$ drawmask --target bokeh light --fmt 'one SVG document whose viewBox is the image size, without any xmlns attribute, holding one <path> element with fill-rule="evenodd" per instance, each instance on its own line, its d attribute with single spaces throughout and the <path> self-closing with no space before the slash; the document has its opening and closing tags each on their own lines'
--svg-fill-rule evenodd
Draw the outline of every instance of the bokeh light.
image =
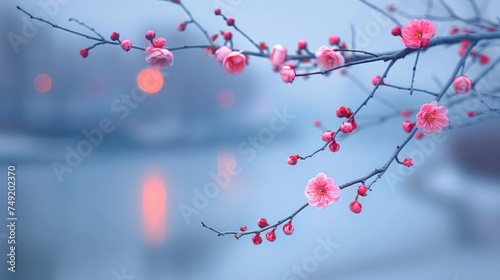
<svg viewBox="0 0 500 280">
<path fill-rule="evenodd" d="M 239 189 L 235 187 L 237 184 L 237 174 L 241 171 L 239 166 L 234 152 L 228 149 L 224 149 L 219 151 L 217 155 L 217 174 L 219 174 L 221 178 L 226 178 L 223 183 L 222 189 L 224 190 L 224 194 L 229 195 L 230 198 L 233 199 L 240 194 Z"/>
<path fill-rule="evenodd" d="M 34 84 L 35 89 L 40 92 L 42 93 L 46 93 L 47 92 L 51 89 L 52 85 L 52 81 L 51 77 L 47 74 L 45 73 L 41 73 L 35 77 Z"/>
<path fill-rule="evenodd" d="M 162 76 L 161 72 L 155 69 L 151 68 L 147 68 L 142 70 L 138 73 L 136 81 L 139 88 L 143 91 L 149 94 L 154 94 L 158 92 L 162 89 L 164 82 L 163 76 Z"/>
<path fill-rule="evenodd" d="M 226 109 L 232 107 L 235 103 L 235 99 L 236 99 L 235 95 L 232 90 L 227 89 L 223 89 L 218 92 L 216 96 L 216 101 L 219 107 Z"/>
<path fill-rule="evenodd" d="M 142 207 L 144 227 L 144 231 L 146 239 L 150 244 L 157 245 L 163 243 L 165 237 L 166 211 L 166 189 L 165 184 L 160 174 L 156 173 L 151 173 L 146 176 L 143 184 L 142 201 Z"/>
</svg>

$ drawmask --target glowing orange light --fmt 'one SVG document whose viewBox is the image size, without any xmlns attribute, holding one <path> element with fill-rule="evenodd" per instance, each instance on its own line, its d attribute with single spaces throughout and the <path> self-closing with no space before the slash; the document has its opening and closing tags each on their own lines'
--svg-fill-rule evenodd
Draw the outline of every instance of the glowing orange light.
<svg viewBox="0 0 500 280">
<path fill-rule="evenodd" d="M 233 106 L 235 102 L 235 94 L 230 90 L 226 89 L 218 92 L 216 96 L 216 101 L 219 106 L 225 109 L 229 108 Z"/>
<path fill-rule="evenodd" d="M 161 176 L 155 173 L 151 173 L 146 178 L 143 184 L 142 203 L 144 227 L 145 236 L 148 241 L 154 244 L 161 244 L 164 240 L 165 235 L 166 213 L 166 193 L 165 184 Z"/>
<path fill-rule="evenodd" d="M 46 93 L 47 92 L 51 89 L 52 84 L 52 80 L 50 76 L 48 74 L 44 73 L 43 73 L 36 76 L 34 82 L 34 86 L 36 90 L 42 93 Z"/>
<path fill-rule="evenodd" d="M 139 88 L 143 91 L 147 93 L 152 94 L 159 92 L 162 89 L 164 81 L 163 77 L 160 71 L 151 68 L 147 68 L 142 70 L 138 73 L 136 81 Z"/>
</svg>

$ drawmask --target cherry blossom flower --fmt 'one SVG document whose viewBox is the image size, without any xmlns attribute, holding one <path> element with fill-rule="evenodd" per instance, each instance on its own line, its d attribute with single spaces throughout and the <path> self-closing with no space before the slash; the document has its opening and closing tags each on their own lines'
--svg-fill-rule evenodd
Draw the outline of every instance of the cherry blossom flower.
<svg viewBox="0 0 500 280">
<path fill-rule="evenodd" d="M 353 125 L 351 124 L 353 123 L 348 122 L 344 122 L 341 124 L 339 129 L 344 133 L 349 133 L 353 131 L 354 129 Z"/>
<path fill-rule="evenodd" d="M 346 62 L 343 56 L 339 53 L 325 46 L 321 46 L 315 53 L 316 58 L 316 63 L 321 70 L 325 70 L 342 65 Z"/>
<path fill-rule="evenodd" d="M 280 76 L 283 82 L 286 83 L 292 83 L 294 80 L 296 76 L 296 73 L 294 67 L 286 65 L 282 67 L 280 71 Z"/>
<path fill-rule="evenodd" d="M 453 83 L 453 87 L 456 93 L 461 94 L 466 93 L 470 90 L 472 85 L 472 81 L 466 76 L 462 75 L 454 79 Z"/>
<path fill-rule="evenodd" d="M 447 126 L 449 124 L 449 120 L 447 116 L 448 109 L 444 106 L 438 106 L 438 101 L 432 101 L 431 103 L 427 103 L 422 105 L 419 111 L 416 116 L 417 120 L 416 126 L 423 129 L 425 135 L 430 135 L 434 132 L 441 132 L 443 127 Z"/>
<path fill-rule="evenodd" d="M 238 74 L 242 72 L 245 68 L 246 64 L 246 57 L 241 52 L 237 52 L 233 51 L 224 58 L 223 63 L 222 63 L 225 70 L 229 73 L 234 74 Z"/>
<path fill-rule="evenodd" d="M 428 40 L 432 38 L 435 34 L 435 27 L 429 20 L 423 19 L 413 19 L 409 24 L 405 25 L 402 29 L 402 39 L 404 43 L 407 48 L 417 49 L 421 47 L 423 39 L 427 39 Z"/>
<path fill-rule="evenodd" d="M 162 47 L 166 44 L 166 40 L 162 38 L 157 38 L 159 39 L 154 40 L 152 45 L 151 43 L 146 49 L 147 55 L 145 59 L 151 67 L 156 68 L 162 68 L 169 67 L 173 65 L 174 59 L 173 53 L 166 49 Z"/>
<path fill-rule="evenodd" d="M 232 51 L 229 47 L 225 46 L 221 46 L 215 53 L 215 58 L 216 58 L 218 62 L 222 64 L 223 61 L 225 57 L 231 53 Z"/>
<path fill-rule="evenodd" d="M 161 38 L 154 39 L 153 41 L 153 45 L 152 47 L 150 43 L 150 47 L 163 48 L 166 44 L 166 39 L 159 37 Z"/>
<path fill-rule="evenodd" d="M 269 57 L 271 64 L 276 65 L 281 65 L 285 60 L 287 55 L 287 51 L 285 47 L 279 44 L 274 46 Z"/>
<path fill-rule="evenodd" d="M 330 204 L 337 201 L 340 198 L 341 190 L 337 185 L 336 187 L 334 180 L 323 173 L 318 173 L 316 177 L 309 180 L 305 190 L 305 194 L 308 199 L 309 206 L 316 206 L 319 210 Z"/>
<path fill-rule="evenodd" d="M 121 41 L 120 45 L 123 50 L 127 52 L 130 51 L 131 47 L 132 47 L 132 43 L 131 40 L 126 39 L 126 40 Z"/>
</svg>

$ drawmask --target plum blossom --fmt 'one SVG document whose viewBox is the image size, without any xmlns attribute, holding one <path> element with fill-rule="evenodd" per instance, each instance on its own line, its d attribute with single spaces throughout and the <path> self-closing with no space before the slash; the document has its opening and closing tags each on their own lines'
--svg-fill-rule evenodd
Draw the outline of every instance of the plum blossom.
<svg viewBox="0 0 500 280">
<path fill-rule="evenodd" d="M 327 46 L 321 46 L 315 53 L 316 58 L 316 63 L 321 70 L 325 70 L 342 65 L 346 62 L 344 58 L 341 54 L 334 50 L 326 47 Z"/>
<path fill-rule="evenodd" d="M 166 42 L 165 38 L 159 38 L 154 40 L 152 44 L 150 44 L 146 49 L 147 55 L 145 59 L 151 67 L 156 68 L 162 68 L 169 67 L 173 65 L 174 59 L 173 53 L 167 49 L 163 48 Z"/>
<path fill-rule="evenodd" d="M 454 91 L 459 94 L 467 93 L 471 88 L 472 84 L 472 82 L 467 76 L 463 75 L 454 79 L 453 84 Z"/>
<path fill-rule="evenodd" d="M 422 105 L 419 112 L 418 112 L 416 117 L 417 119 L 416 126 L 423 129 L 425 135 L 430 135 L 434 132 L 441 132 L 443 127 L 447 126 L 449 124 L 449 120 L 447 116 L 448 109 L 444 106 L 438 106 L 438 101 L 432 101 L 431 103 L 427 103 Z"/>
<path fill-rule="evenodd" d="M 222 63 L 224 68 L 228 73 L 233 74 L 238 74 L 242 72 L 245 68 L 246 64 L 246 56 L 240 52 L 233 51 L 224 58 Z"/>
<path fill-rule="evenodd" d="M 341 190 L 337 185 L 336 187 L 334 180 L 323 173 L 318 173 L 316 177 L 310 179 L 306 187 L 305 191 L 305 195 L 308 199 L 309 205 L 317 207 L 319 209 L 321 209 L 332 203 L 337 201 L 340 198 Z"/>
<path fill-rule="evenodd" d="M 281 65 L 285 60 L 287 55 L 287 51 L 285 47 L 282 45 L 279 44 L 274 46 L 269 57 L 271 64 L 276 65 Z"/>
<path fill-rule="evenodd" d="M 120 45 L 123 50 L 127 52 L 132 48 L 132 44 L 131 40 L 127 39 L 126 39 L 122 41 L 121 41 Z"/>
<path fill-rule="evenodd" d="M 414 127 L 415 125 L 416 124 L 408 120 L 405 120 L 402 125 L 402 127 L 405 132 L 410 133 Z"/>
<path fill-rule="evenodd" d="M 296 76 L 296 73 L 294 68 L 295 67 L 286 65 L 282 67 L 280 71 L 280 76 L 283 82 L 286 83 L 292 83 L 294 80 Z"/>
<path fill-rule="evenodd" d="M 232 51 L 229 47 L 225 46 L 223 46 L 221 47 L 215 51 L 215 57 L 218 62 L 222 64 L 223 61 L 225 57 L 231 53 Z"/>
<path fill-rule="evenodd" d="M 428 45 L 428 41 L 435 35 L 435 27 L 429 20 L 423 19 L 413 19 L 409 24 L 405 25 L 402 29 L 402 40 L 407 48 L 417 49 L 421 47 L 423 42 Z"/>
</svg>

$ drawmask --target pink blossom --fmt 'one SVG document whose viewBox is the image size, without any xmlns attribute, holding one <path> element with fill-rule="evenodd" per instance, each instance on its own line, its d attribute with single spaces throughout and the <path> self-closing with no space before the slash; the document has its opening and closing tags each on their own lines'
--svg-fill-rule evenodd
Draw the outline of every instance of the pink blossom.
<svg viewBox="0 0 500 280">
<path fill-rule="evenodd" d="M 330 204 L 337 201 L 340 198 L 341 190 L 337 185 L 336 187 L 334 180 L 323 173 L 318 173 L 316 177 L 309 180 L 305 190 L 305 195 L 308 199 L 309 206 L 316 206 L 319 210 Z"/>
<path fill-rule="evenodd" d="M 225 57 L 231 53 L 232 51 L 229 47 L 223 46 L 222 45 L 215 53 L 215 57 L 218 62 L 222 64 L 223 61 Z"/>
<path fill-rule="evenodd" d="M 285 61 L 286 57 L 286 49 L 284 46 L 280 45 L 275 45 L 269 56 L 269 60 L 270 60 L 272 65 L 279 65 L 283 63 Z"/>
<path fill-rule="evenodd" d="M 330 130 L 326 130 L 325 133 L 324 131 L 321 137 L 324 142 L 331 142 L 333 139 L 335 134 L 336 133 Z"/>
<path fill-rule="evenodd" d="M 348 113 L 348 111 L 346 107 L 342 106 L 341 106 L 337 108 L 336 112 L 336 116 L 339 118 L 341 118 L 346 117 L 346 116 Z"/>
<path fill-rule="evenodd" d="M 408 120 L 405 120 L 402 125 L 402 127 L 405 132 L 410 133 L 414 127 L 415 125 L 416 124 Z"/>
<path fill-rule="evenodd" d="M 462 75 L 454 79 L 453 83 L 453 87 L 456 93 L 461 94 L 466 93 L 470 90 L 472 85 L 472 81 L 466 76 Z"/>
<path fill-rule="evenodd" d="M 283 225 L 283 231 L 285 235 L 292 235 L 294 231 L 294 228 L 292 224 L 292 220 L 288 220 L 290 221 L 288 222 L 287 223 Z"/>
<path fill-rule="evenodd" d="M 441 132 L 443 127 L 447 126 L 449 124 L 449 120 L 447 116 L 448 109 L 444 106 L 438 106 L 438 101 L 432 101 L 431 103 L 423 104 L 420 109 L 416 116 L 417 120 L 416 126 L 423 129 L 425 135 L 430 135 L 434 132 Z"/>
<path fill-rule="evenodd" d="M 223 36 L 224 40 L 228 41 L 232 39 L 232 33 L 229 31 L 225 31 L 221 33 Z"/>
<path fill-rule="evenodd" d="M 423 39 L 431 39 L 435 34 L 435 27 L 429 20 L 423 19 L 413 19 L 409 24 L 405 25 L 402 29 L 402 39 L 404 43 L 407 48 L 417 49 L 421 47 Z"/>
<path fill-rule="evenodd" d="M 315 55 L 317 59 L 316 58 L 316 63 L 320 69 L 325 70 L 333 68 L 344 64 L 345 61 L 343 56 L 339 53 L 325 46 L 321 46 L 316 52 Z"/>
<path fill-rule="evenodd" d="M 227 25 L 230 26 L 234 26 L 235 22 L 234 18 L 230 17 L 229 16 L 226 20 Z"/>
<path fill-rule="evenodd" d="M 145 37 L 147 40 L 151 40 L 155 38 L 155 32 L 152 30 L 148 30 L 145 35 Z"/>
<path fill-rule="evenodd" d="M 361 203 L 359 203 L 356 199 L 355 201 L 351 202 L 349 206 L 351 211 L 356 214 L 357 214 L 361 213 L 362 209 L 362 207 Z"/>
<path fill-rule="evenodd" d="M 159 48 L 163 48 L 166 44 L 166 39 L 159 37 L 161 38 L 154 39 L 153 42 L 153 47 Z"/>
<path fill-rule="evenodd" d="M 407 167 L 409 167 L 413 166 L 413 162 L 411 158 L 405 158 L 403 162 L 403 165 Z"/>
<path fill-rule="evenodd" d="M 120 45 L 123 50 L 127 52 L 130 51 L 131 47 L 132 47 L 132 43 L 131 40 L 126 39 L 126 40 L 121 41 Z"/>
<path fill-rule="evenodd" d="M 353 125 L 351 124 L 353 123 L 347 122 L 343 122 L 340 127 L 340 131 L 342 131 L 344 133 L 349 133 L 353 131 L 354 129 Z"/>
<path fill-rule="evenodd" d="M 286 65 L 282 67 L 280 71 L 280 76 L 283 82 L 286 83 L 292 83 L 294 80 L 296 76 L 296 73 L 294 67 Z"/>
<path fill-rule="evenodd" d="M 237 52 L 233 51 L 224 58 L 223 63 L 222 63 L 224 68 L 228 73 L 233 74 L 238 74 L 242 72 L 245 68 L 246 64 L 246 57 L 241 52 Z"/>
<path fill-rule="evenodd" d="M 290 165 L 295 165 L 297 163 L 299 156 L 297 153 L 296 155 L 292 155 L 288 157 L 287 163 Z"/>
<path fill-rule="evenodd" d="M 330 45 L 334 45 L 339 43 L 340 41 L 340 37 L 338 35 L 332 34 L 334 35 L 330 35 L 328 40 Z"/>
<path fill-rule="evenodd" d="M 254 245 L 260 245 L 262 242 L 262 236 L 261 238 L 259 233 L 257 233 L 252 237 L 252 241 Z"/>
<path fill-rule="evenodd" d="M 173 64 L 174 60 L 174 57 L 172 52 L 164 48 L 154 47 L 151 43 L 146 50 L 147 55 L 145 59 L 153 68 L 162 68 L 169 67 Z"/>
<path fill-rule="evenodd" d="M 287 51 L 285 47 L 279 44 L 274 46 L 269 57 L 271 64 L 275 65 L 279 65 L 283 63 L 285 60 L 287 55 Z"/>
<path fill-rule="evenodd" d="M 333 141 L 328 145 L 330 146 L 328 146 L 331 152 L 338 152 L 340 150 L 340 146 L 337 142 Z"/>
</svg>

